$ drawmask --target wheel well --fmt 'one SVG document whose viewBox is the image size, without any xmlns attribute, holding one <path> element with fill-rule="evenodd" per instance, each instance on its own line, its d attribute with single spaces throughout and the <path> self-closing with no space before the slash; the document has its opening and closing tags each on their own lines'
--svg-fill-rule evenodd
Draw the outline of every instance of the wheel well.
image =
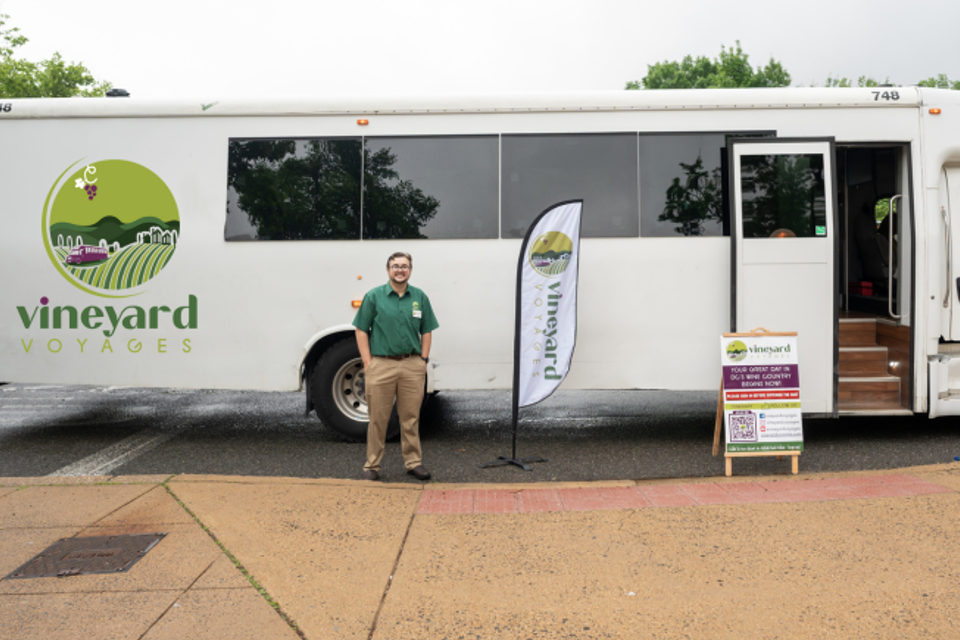
<svg viewBox="0 0 960 640">
<path fill-rule="evenodd" d="M 325 352 L 328 349 L 334 344 L 346 338 L 354 336 L 354 334 L 346 331 L 342 331 L 329 334 L 318 340 L 310 349 L 303 361 L 301 368 L 301 381 L 304 385 L 306 390 L 306 400 L 307 404 L 305 413 L 308 414 L 314 409 L 313 401 L 311 395 L 311 386 L 309 382 L 309 377 L 314 368 Z"/>
</svg>

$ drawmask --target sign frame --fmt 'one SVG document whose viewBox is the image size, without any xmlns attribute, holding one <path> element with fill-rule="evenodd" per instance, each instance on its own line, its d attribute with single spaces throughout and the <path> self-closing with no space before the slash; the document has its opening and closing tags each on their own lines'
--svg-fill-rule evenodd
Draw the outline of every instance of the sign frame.
<svg viewBox="0 0 960 640">
<path fill-rule="evenodd" d="M 798 459 L 803 450 L 802 419 L 802 413 L 798 407 L 796 411 L 799 420 L 800 440 L 800 449 L 741 451 L 729 451 L 729 441 L 725 445 L 725 465 L 726 476 L 732 476 L 732 466 L 733 458 L 744 457 L 776 456 L 778 460 L 782 460 L 784 456 L 790 456 L 792 464 L 792 474 L 798 474 Z M 722 373 L 717 408 L 713 448 L 713 455 L 718 456 L 721 434 L 727 419 L 727 408 L 728 400 L 724 383 L 724 376 Z M 772 332 L 762 327 L 746 332 L 723 333 L 720 340 L 739 337 L 754 339 L 772 337 L 798 337 L 798 332 Z M 800 401 L 799 364 L 799 354 L 797 354 L 792 376 L 796 376 L 796 399 Z M 724 362 L 723 367 L 730 366 Z M 729 426 L 727 430 L 729 440 Z"/>
</svg>

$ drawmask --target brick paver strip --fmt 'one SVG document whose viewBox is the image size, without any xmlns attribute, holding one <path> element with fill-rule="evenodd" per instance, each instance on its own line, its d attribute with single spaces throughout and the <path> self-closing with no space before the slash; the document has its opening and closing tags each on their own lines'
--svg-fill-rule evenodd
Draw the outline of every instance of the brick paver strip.
<svg viewBox="0 0 960 640">
<path fill-rule="evenodd" d="M 698 504 L 697 501 L 683 490 L 682 485 L 656 485 L 650 486 L 640 487 L 640 490 L 650 502 L 652 506 L 663 507 L 692 506 Z"/>
<path fill-rule="evenodd" d="M 819 501 L 912 496 L 953 492 L 949 488 L 906 474 L 827 479 L 770 481 L 750 481 L 726 483 L 689 483 L 627 487 L 594 487 L 547 489 L 484 489 L 424 491 L 418 507 L 418 514 L 482 514 L 552 512 L 734 504 Z"/>
<path fill-rule="evenodd" d="M 473 514 L 475 507 L 473 490 L 456 490 L 454 491 L 430 491 L 424 492 L 419 504 L 418 512 L 425 514 L 431 513 L 436 514 Z"/>
<path fill-rule="evenodd" d="M 608 487 L 600 490 L 602 499 L 607 509 L 631 509 L 652 506 L 648 498 L 640 491 L 638 487 Z"/>
<path fill-rule="evenodd" d="M 563 505 L 556 490 L 552 489 L 537 489 L 533 490 L 523 490 L 517 494 L 521 503 L 521 512 L 554 512 L 563 510 Z"/>
<path fill-rule="evenodd" d="M 731 504 L 737 502 L 736 498 L 724 489 L 722 485 L 709 483 L 711 484 L 691 484 L 681 485 L 681 489 L 697 503 L 701 505 L 720 504 Z"/>
<path fill-rule="evenodd" d="M 516 513 L 521 512 L 521 503 L 516 491 L 512 490 L 493 489 L 491 490 L 474 490 L 474 513 Z"/>
</svg>

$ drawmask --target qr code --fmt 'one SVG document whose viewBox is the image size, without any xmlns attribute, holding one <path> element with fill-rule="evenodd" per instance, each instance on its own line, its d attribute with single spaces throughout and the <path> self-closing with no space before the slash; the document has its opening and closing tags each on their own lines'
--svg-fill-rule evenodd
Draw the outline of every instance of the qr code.
<svg viewBox="0 0 960 640">
<path fill-rule="evenodd" d="M 730 442 L 755 442 L 758 440 L 756 415 L 750 411 L 733 411 L 729 417 L 728 430 Z"/>
</svg>

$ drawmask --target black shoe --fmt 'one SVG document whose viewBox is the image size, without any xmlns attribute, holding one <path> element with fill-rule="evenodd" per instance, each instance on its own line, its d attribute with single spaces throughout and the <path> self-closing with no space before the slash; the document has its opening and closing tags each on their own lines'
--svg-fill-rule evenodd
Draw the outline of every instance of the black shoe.
<svg viewBox="0 0 960 640">
<path fill-rule="evenodd" d="M 380 479 L 377 471 L 371 470 L 364 470 L 361 476 L 363 480 L 376 481 Z M 426 475 L 429 477 L 429 474 Z"/>
<path fill-rule="evenodd" d="M 419 465 L 407 471 L 408 474 L 413 476 L 419 480 L 424 481 L 428 480 L 432 477 L 430 473 L 423 465 Z"/>
</svg>

